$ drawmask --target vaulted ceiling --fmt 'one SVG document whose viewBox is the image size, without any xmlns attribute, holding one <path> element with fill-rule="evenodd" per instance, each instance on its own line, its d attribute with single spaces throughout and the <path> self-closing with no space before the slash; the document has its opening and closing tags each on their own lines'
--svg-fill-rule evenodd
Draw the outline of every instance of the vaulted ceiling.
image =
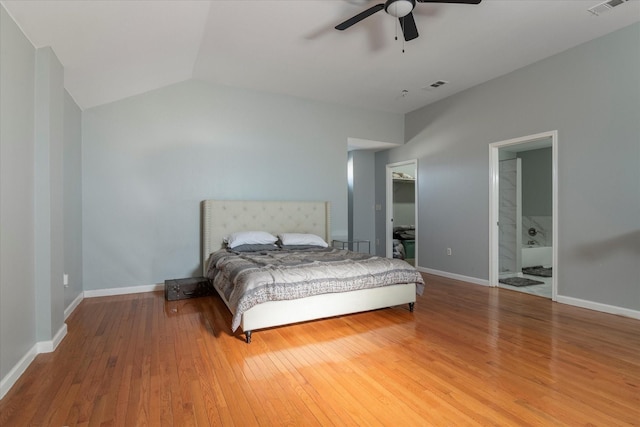
<svg viewBox="0 0 640 427">
<path fill-rule="evenodd" d="M 228 85 L 382 111 L 405 113 L 631 24 L 640 21 L 640 0 L 631 0 L 597 16 L 587 11 L 600 0 L 484 0 L 480 5 L 417 3 L 414 13 L 420 38 L 404 43 L 398 20 L 382 11 L 343 31 L 334 30 L 335 25 L 372 6 L 379 1 L 353 0 L 157 1 L 156 0 L 0 1 L 36 48 L 51 46 L 65 68 L 65 86 L 81 108 L 85 109 L 193 78 Z M 439 79 L 449 82 L 436 89 L 428 86 Z"/>
</svg>

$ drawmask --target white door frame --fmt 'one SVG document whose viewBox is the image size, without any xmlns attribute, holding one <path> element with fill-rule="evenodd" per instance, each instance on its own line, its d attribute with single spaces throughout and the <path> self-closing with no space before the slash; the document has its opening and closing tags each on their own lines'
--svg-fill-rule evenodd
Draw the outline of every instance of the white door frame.
<svg viewBox="0 0 640 427">
<path fill-rule="evenodd" d="M 413 165 L 415 172 L 414 197 L 414 206 L 415 210 L 414 214 L 415 222 L 415 233 L 416 237 L 415 242 L 415 263 L 417 268 L 418 253 L 419 249 L 418 240 L 418 159 L 414 159 L 405 161 L 387 164 L 386 167 L 386 215 L 385 219 L 386 225 L 386 229 L 385 233 L 386 239 L 386 258 L 393 258 L 393 186 L 392 169 L 402 166 Z"/>
<path fill-rule="evenodd" d="M 558 253 L 558 158 L 557 152 L 558 132 L 555 130 L 489 144 L 490 178 L 490 196 L 489 200 L 490 206 L 489 225 L 490 237 L 489 260 L 489 284 L 494 287 L 498 286 L 499 272 L 499 230 L 498 226 L 499 212 L 499 149 L 511 146 L 526 144 L 545 139 L 551 139 L 552 153 L 552 226 L 553 230 L 552 237 L 552 265 L 553 269 L 552 280 L 552 300 L 557 301 Z"/>
</svg>

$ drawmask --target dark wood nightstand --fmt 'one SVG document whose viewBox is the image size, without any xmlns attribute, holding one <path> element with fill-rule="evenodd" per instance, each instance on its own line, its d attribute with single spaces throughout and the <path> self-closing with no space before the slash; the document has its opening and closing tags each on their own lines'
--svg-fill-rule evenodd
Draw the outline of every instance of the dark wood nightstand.
<svg viewBox="0 0 640 427">
<path fill-rule="evenodd" d="M 215 293 L 213 286 L 207 278 L 201 277 L 197 277 L 193 278 L 186 278 L 165 280 L 165 299 L 169 301 L 179 300 L 204 296 L 209 296 Z"/>
</svg>

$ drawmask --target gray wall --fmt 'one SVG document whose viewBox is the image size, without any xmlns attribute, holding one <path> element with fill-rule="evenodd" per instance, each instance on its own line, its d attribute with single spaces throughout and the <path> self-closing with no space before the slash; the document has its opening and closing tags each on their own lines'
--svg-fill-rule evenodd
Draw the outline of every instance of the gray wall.
<svg viewBox="0 0 640 427">
<path fill-rule="evenodd" d="M 366 150 L 356 150 L 351 152 L 351 158 L 353 165 L 353 190 L 352 205 L 350 205 L 349 211 L 353 218 L 353 224 L 350 228 L 351 233 L 349 237 L 352 240 L 369 240 L 371 252 L 374 252 L 375 238 L 375 214 L 374 210 L 375 200 L 375 152 Z M 363 243 L 359 247 L 360 251 L 366 252 L 369 247 Z M 357 250 L 359 246 L 354 246 L 352 249 Z"/>
<path fill-rule="evenodd" d="M 522 159 L 522 216 L 552 216 L 552 151 L 551 147 L 520 152 L 516 156 Z"/>
<path fill-rule="evenodd" d="M 82 194 L 81 171 L 81 111 L 69 94 L 65 92 L 64 103 L 64 140 L 63 144 L 64 156 L 64 190 L 63 194 L 64 204 L 64 270 L 68 275 L 68 287 L 64 289 L 64 307 L 66 308 L 83 292 L 82 267 Z"/>
<path fill-rule="evenodd" d="M 35 61 L 34 49 L 2 7 L 0 8 L 0 234 L 0 382 L 36 342 L 36 322 L 34 268 L 34 80 Z"/>
<path fill-rule="evenodd" d="M 50 47 L 36 50 L 35 97 L 35 271 L 36 295 L 36 338 L 40 341 L 50 341 L 62 327 L 64 320 L 64 296 L 62 279 L 64 274 L 63 227 L 63 139 L 64 107 L 63 68 Z"/>
<path fill-rule="evenodd" d="M 640 205 L 640 48 L 640 24 L 635 24 L 463 92 L 407 115 L 405 131 L 407 142 L 403 146 L 378 154 L 376 158 L 376 196 L 378 203 L 384 202 L 384 164 L 414 158 L 419 158 L 419 266 L 485 280 L 489 273 L 489 203 L 489 143 L 558 129 L 559 237 L 557 276 L 559 295 L 635 310 L 640 309 Z M 384 237 L 384 216 L 376 215 L 376 235 Z M 446 247 L 452 247 L 454 256 L 446 256 Z"/>
<path fill-rule="evenodd" d="M 367 111 L 283 96 L 227 87 L 191 80 L 145 94 L 84 111 L 82 135 L 83 277 L 85 291 L 162 283 L 165 279 L 200 275 L 200 201 L 208 198 L 239 199 L 327 200 L 332 203 L 333 235 L 347 236 L 347 137 L 398 142 L 403 141 L 403 116 Z"/>
<path fill-rule="evenodd" d="M 0 6 L 0 316 L 0 397 L 15 380 L 15 375 L 9 375 L 14 368 L 24 369 L 23 358 L 27 361 L 39 351 L 47 351 L 64 330 L 65 297 L 62 278 L 66 266 L 79 271 L 82 256 L 80 247 L 66 250 L 78 243 L 81 230 L 79 206 L 81 177 L 79 163 L 80 137 L 80 111 L 63 89 L 63 68 L 51 48 L 34 49 L 4 9 Z M 68 296 L 71 300 L 79 295 L 82 288 L 80 273 L 72 293 Z"/>
</svg>

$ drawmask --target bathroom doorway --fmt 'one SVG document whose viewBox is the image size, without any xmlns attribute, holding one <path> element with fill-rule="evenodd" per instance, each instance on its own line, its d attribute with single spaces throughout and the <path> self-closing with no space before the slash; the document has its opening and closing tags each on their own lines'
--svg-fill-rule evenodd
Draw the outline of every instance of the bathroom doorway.
<svg viewBox="0 0 640 427">
<path fill-rule="evenodd" d="M 490 200 L 490 285 L 532 294 L 556 300 L 557 290 L 557 132 L 553 131 L 490 144 L 490 165 L 491 175 Z"/>
</svg>

